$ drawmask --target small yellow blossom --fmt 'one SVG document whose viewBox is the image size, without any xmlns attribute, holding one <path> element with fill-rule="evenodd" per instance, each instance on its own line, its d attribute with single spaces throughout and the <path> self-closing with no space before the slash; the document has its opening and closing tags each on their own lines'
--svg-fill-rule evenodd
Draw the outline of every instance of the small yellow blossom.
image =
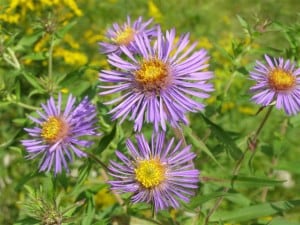
<svg viewBox="0 0 300 225">
<path fill-rule="evenodd" d="M 69 7 L 74 13 L 76 16 L 82 16 L 83 14 L 81 10 L 79 8 L 74 0 L 65 0 L 63 1 L 65 5 Z"/>
<path fill-rule="evenodd" d="M 272 216 L 267 216 L 259 218 L 259 220 L 270 222 L 273 218 Z"/>
<path fill-rule="evenodd" d="M 80 47 L 79 42 L 78 44 L 70 34 L 66 34 L 64 37 L 64 39 L 66 42 L 67 43 L 68 43 L 71 48 L 75 49 L 79 49 Z"/>
<path fill-rule="evenodd" d="M 100 34 L 96 34 L 91 30 L 87 30 L 84 34 L 84 38 L 88 44 L 94 44 L 100 41 L 101 41 L 105 40 L 105 36 L 104 36 Z"/>
<path fill-rule="evenodd" d="M 49 35 L 46 35 L 44 36 L 40 39 L 39 40 L 34 46 L 34 52 L 42 52 L 48 49 L 47 43 L 48 44 L 50 42 Z"/>
<path fill-rule="evenodd" d="M 2 19 L 2 21 L 12 24 L 17 24 L 19 22 L 20 16 L 19 14 L 0 14 L 0 22 Z"/>
<path fill-rule="evenodd" d="M 105 207 L 113 205 L 116 201 L 115 197 L 114 197 L 108 189 L 109 188 L 102 188 L 94 197 L 95 202 L 96 206 L 103 207 Z"/>
<path fill-rule="evenodd" d="M 40 0 L 42 4 L 43 5 L 47 6 L 51 6 L 58 5 L 60 2 L 60 0 Z"/>
<path fill-rule="evenodd" d="M 23 62 L 24 65 L 28 65 L 32 64 L 32 60 L 30 59 L 27 59 L 23 60 Z"/>
<path fill-rule="evenodd" d="M 34 4 L 32 0 L 11 0 L 7 13 L 8 12 L 14 11 L 17 7 L 19 7 L 23 10 L 21 11 L 28 9 L 33 11 L 35 9 Z"/>
<path fill-rule="evenodd" d="M 149 16 L 154 18 L 158 21 L 160 21 L 162 18 L 163 17 L 162 14 L 159 9 L 152 0 L 149 0 L 148 3 Z"/>
<path fill-rule="evenodd" d="M 222 20 L 226 25 L 230 25 L 231 21 L 229 17 L 226 15 L 225 14 L 222 18 Z"/>
<path fill-rule="evenodd" d="M 233 102 L 226 102 L 224 103 L 223 103 L 221 107 L 221 111 L 222 113 L 230 110 L 235 107 L 235 103 Z"/>
<path fill-rule="evenodd" d="M 60 91 L 64 94 L 68 94 L 69 93 L 69 89 L 67 88 L 62 88 Z"/>
<path fill-rule="evenodd" d="M 56 57 L 61 57 L 63 58 L 65 63 L 71 65 L 83 65 L 87 63 L 88 59 L 86 55 L 78 51 L 71 51 L 61 48 L 56 48 L 53 54 L 55 58 Z"/>
<path fill-rule="evenodd" d="M 176 220 L 176 217 L 178 213 L 178 210 L 174 209 L 171 209 L 169 213 L 171 218 L 174 220 Z"/>
<path fill-rule="evenodd" d="M 201 37 L 198 41 L 198 47 L 207 49 L 211 49 L 213 46 L 212 44 L 207 37 Z"/>
<path fill-rule="evenodd" d="M 216 102 L 216 96 L 212 96 L 210 97 L 207 99 L 206 100 L 207 105 L 208 104 L 212 104 Z"/>
<path fill-rule="evenodd" d="M 242 114 L 251 115 L 255 115 L 256 111 L 254 108 L 246 106 L 242 106 L 238 108 L 238 111 L 242 113 Z"/>
</svg>

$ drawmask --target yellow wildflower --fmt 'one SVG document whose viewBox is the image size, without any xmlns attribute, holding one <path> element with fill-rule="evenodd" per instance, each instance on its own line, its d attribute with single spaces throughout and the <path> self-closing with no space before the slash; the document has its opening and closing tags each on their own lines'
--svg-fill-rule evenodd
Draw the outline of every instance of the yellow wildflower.
<svg viewBox="0 0 300 225">
<path fill-rule="evenodd" d="M 68 34 L 67 33 L 64 37 L 64 40 L 68 43 L 71 48 L 75 49 L 79 49 L 80 47 L 80 46 L 74 39 L 72 35 Z"/>
<path fill-rule="evenodd" d="M 221 111 L 222 113 L 230 110 L 235 107 L 235 103 L 233 102 L 224 102 L 221 107 Z"/>
<path fill-rule="evenodd" d="M 47 45 L 50 41 L 49 39 L 49 35 L 46 35 L 44 36 L 40 39 L 39 40 L 35 45 L 34 48 L 34 52 L 40 52 L 44 51 L 48 49 Z"/>
<path fill-rule="evenodd" d="M 69 93 L 69 89 L 67 88 L 62 88 L 60 91 L 64 94 L 65 94 Z"/>
<path fill-rule="evenodd" d="M 8 12 L 14 11 L 17 7 L 19 7 L 23 10 L 21 11 L 28 9 L 33 11 L 34 9 L 34 4 L 32 0 L 11 0 L 9 7 L 7 11 Z"/>
<path fill-rule="evenodd" d="M 222 18 L 222 20 L 226 25 L 230 25 L 231 21 L 231 19 L 226 15 L 225 14 Z"/>
<path fill-rule="evenodd" d="M 213 46 L 211 42 L 209 41 L 207 37 L 202 37 L 199 39 L 198 46 L 200 48 L 211 49 Z"/>
<path fill-rule="evenodd" d="M 83 65 L 87 63 L 88 59 L 86 55 L 80 52 L 76 51 L 71 51 L 61 48 L 56 48 L 53 54 L 56 57 L 61 57 L 63 58 L 65 63 L 71 65 Z"/>
<path fill-rule="evenodd" d="M 105 36 L 104 36 L 100 34 L 96 34 L 91 30 L 87 30 L 84 34 L 84 38 L 87 42 L 89 44 L 94 44 L 102 40 L 105 40 Z"/>
<path fill-rule="evenodd" d="M 178 213 L 178 210 L 174 209 L 171 209 L 169 213 L 171 218 L 174 220 L 176 220 L 176 217 Z"/>
<path fill-rule="evenodd" d="M 259 220 L 266 221 L 266 222 L 270 222 L 273 218 L 272 216 L 267 216 L 259 218 Z"/>
<path fill-rule="evenodd" d="M 65 0 L 63 1 L 66 6 L 67 6 L 74 12 L 76 16 L 82 16 L 83 14 L 81 10 L 79 8 L 74 0 Z"/>
<path fill-rule="evenodd" d="M 19 22 L 20 16 L 19 14 L 0 14 L 0 20 L 1 20 L 8 23 L 13 24 L 17 24 Z"/>
<path fill-rule="evenodd" d="M 58 5 L 60 2 L 60 0 L 40 0 L 43 6 L 44 5 L 49 6 Z"/>
<path fill-rule="evenodd" d="M 216 96 L 212 96 L 210 97 L 207 99 L 206 100 L 207 105 L 208 104 L 212 104 L 216 102 Z"/>
<path fill-rule="evenodd" d="M 253 115 L 257 112 L 256 111 L 254 108 L 246 106 L 240 106 L 238 109 L 238 111 L 242 113 L 243 114 L 249 115 Z"/>
<path fill-rule="evenodd" d="M 149 16 L 153 17 L 154 18 L 158 21 L 160 21 L 162 19 L 162 15 L 159 9 L 152 0 L 149 0 L 148 3 Z"/>
<path fill-rule="evenodd" d="M 109 188 L 102 188 L 94 197 L 96 207 L 97 206 L 102 207 L 106 207 L 112 205 L 116 202 L 115 198 L 108 189 Z"/>
</svg>

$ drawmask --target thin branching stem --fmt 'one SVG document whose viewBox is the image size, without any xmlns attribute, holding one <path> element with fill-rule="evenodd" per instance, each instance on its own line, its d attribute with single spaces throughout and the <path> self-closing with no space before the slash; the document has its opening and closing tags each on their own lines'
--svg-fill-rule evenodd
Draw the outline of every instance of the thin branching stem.
<svg viewBox="0 0 300 225">
<path fill-rule="evenodd" d="M 242 164 L 245 158 L 246 153 L 250 150 L 252 150 L 252 158 L 255 153 L 256 145 L 258 137 L 267 120 L 269 117 L 272 110 L 273 106 L 270 106 L 268 110 L 262 120 L 253 136 L 250 141 L 250 147 L 248 144 L 245 150 L 241 156 L 236 162 L 234 167 L 232 171 L 232 179 L 231 186 L 233 186 L 234 180 L 235 177 L 239 174 L 241 167 Z M 213 213 L 218 209 L 224 198 L 224 196 L 219 197 L 214 205 L 210 210 L 207 215 L 203 223 L 203 225 L 207 225 L 209 222 L 209 220 Z M 223 192 L 226 193 L 230 190 L 230 187 L 229 186 L 224 188 Z M 253 146 L 253 150 L 252 148 Z"/>
</svg>

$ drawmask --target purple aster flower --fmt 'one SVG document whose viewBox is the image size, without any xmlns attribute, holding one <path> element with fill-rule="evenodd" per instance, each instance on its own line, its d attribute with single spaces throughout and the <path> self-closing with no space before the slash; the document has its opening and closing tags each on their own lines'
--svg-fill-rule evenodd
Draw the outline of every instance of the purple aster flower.
<svg viewBox="0 0 300 225">
<path fill-rule="evenodd" d="M 149 28 L 148 27 L 151 23 L 153 19 L 150 19 L 144 23 L 142 17 L 140 17 L 135 21 L 132 24 L 129 15 L 127 18 L 127 23 L 125 23 L 121 26 L 115 22 L 111 28 L 107 30 L 107 35 L 106 35 L 109 41 L 107 42 L 100 42 L 100 51 L 105 54 L 114 53 L 120 54 L 121 53 L 120 46 L 125 45 L 123 46 L 127 46 L 132 52 L 134 49 L 132 43 L 133 43 L 135 36 L 140 34 L 144 34 L 149 37 L 156 36 L 156 31 L 155 27 Z"/>
<path fill-rule="evenodd" d="M 148 123 L 153 123 L 156 131 L 161 127 L 166 131 L 166 120 L 174 127 L 178 127 L 180 122 L 188 124 L 185 114 L 187 111 L 196 112 L 204 109 L 204 105 L 190 96 L 200 99 L 209 97 L 208 92 L 213 91 L 213 86 L 206 81 L 213 77 L 213 73 L 205 70 L 209 66 L 207 62 L 209 58 L 205 49 L 193 52 L 196 42 L 189 47 L 189 34 L 181 36 L 177 42 L 175 40 L 175 29 L 166 32 L 165 37 L 158 26 L 157 39 L 152 43 L 149 37 L 145 35 L 140 35 L 135 37 L 137 53 L 133 55 L 125 45 L 120 48 L 128 58 L 122 59 L 118 54 L 112 54 L 108 56 L 108 62 L 112 65 L 116 67 L 116 71 L 104 70 L 100 73 L 100 81 L 110 84 L 98 86 L 103 89 L 99 95 L 106 95 L 121 92 L 121 96 L 105 104 L 113 104 L 119 102 L 117 106 L 110 111 L 113 120 L 121 117 L 121 123 L 129 114 L 131 119 L 135 122 L 134 129 L 140 131 L 142 127 L 144 120 Z"/>
<path fill-rule="evenodd" d="M 61 172 L 63 167 L 68 170 L 67 160 L 72 161 L 75 153 L 76 157 L 86 157 L 87 155 L 79 148 L 84 147 L 88 147 L 94 142 L 87 140 L 82 140 L 82 136 L 89 136 L 98 135 L 96 132 L 96 128 L 94 125 L 96 121 L 96 107 L 90 103 L 86 96 L 76 107 L 74 104 L 76 99 L 70 95 L 69 96 L 64 110 L 62 110 L 62 97 L 59 93 L 57 106 L 52 96 L 46 103 L 41 105 L 44 112 L 37 111 L 40 118 L 28 117 L 38 125 L 33 128 L 24 128 L 32 138 L 30 139 L 21 141 L 28 153 L 28 158 L 32 159 L 42 154 L 42 158 L 40 162 L 40 171 L 49 171 L 53 167 L 55 174 Z"/>
<path fill-rule="evenodd" d="M 188 202 L 190 196 L 194 195 L 195 189 L 198 189 L 199 175 L 199 171 L 195 169 L 192 161 L 196 155 L 190 151 L 190 146 L 187 146 L 182 149 L 182 140 L 173 148 L 174 138 L 165 144 L 165 133 L 158 133 L 156 137 L 153 133 L 150 146 L 142 134 L 136 135 L 137 147 L 128 139 L 126 143 L 128 149 L 130 153 L 130 158 L 120 152 L 116 151 L 117 158 L 123 162 L 121 163 L 111 161 L 109 167 L 110 175 L 114 177 L 114 181 L 108 181 L 112 189 L 120 193 L 130 192 L 132 195 L 131 199 L 133 203 L 142 202 L 150 203 L 154 204 L 155 211 L 164 209 L 170 206 L 175 208 L 179 207 L 179 200 Z"/>
<path fill-rule="evenodd" d="M 258 104 L 265 106 L 269 105 L 275 100 L 276 108 L 280 109 L 283 108 L 288 115 L 297 114 L 300 110 L 300 69 L 296 68 L 295 64 L 286 59 L 286 61 L 282 58 L 275 58 L 271 59 L 269 56 L 265 55 L 267 65 L 257 61 L 253 71 L 250 74 L 252 80 L 256 81 L 256 84 L 249 89 L 256 94 L 251 99 Z"/>
</svg>

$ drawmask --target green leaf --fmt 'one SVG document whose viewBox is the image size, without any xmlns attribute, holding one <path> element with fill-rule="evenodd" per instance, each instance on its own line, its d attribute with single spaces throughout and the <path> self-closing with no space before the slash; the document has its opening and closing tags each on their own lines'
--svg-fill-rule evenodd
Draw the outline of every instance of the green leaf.
<svg viewBox="0 0 300 225">
<path fill-rule="evenodd" d="M 43 32 L 36 32 L 38 33 L 34 33 L 31 35 L 23 35 L 23 36 L 19 42 L 18 43 L 15 49 L 17 52 L 17 50 L 21 50 L 25 47 L 29 47 L 33 45 L 41 36 L 42 38 Z"/>
<path fill-rule="evenodd" d="M 195 136 L 193 133 L 191 128 L 187 126 L 185 128 L 184 126 L 184 131 L 188 136 L 190 139 L 192 144 L 197 148 L 204 151 L 218 166 L 222 167 L 222 166 L 217 160 L 209 149 L 201 139 L 196 137 Z"/>
<path fill-rule="evenodd" d="M 78 177 L 76 186 L 82 186 L 85 181 L 89 175 L 90 174 L 91 166 L 92 165 L 89 161 L 89 163 L 85 164 L 80 168 L 79 169 L 79 175 Z"/>
<path fill-rule="evenodd" d="M 277 218 L 273 219 L 270 223 L 267 224 L 270 225 L 300 225 L 300 222 L 291 222 L 286 220 L 282 218 Z"/>
<path fill-rule="evenodd" d="M 157 223 L 153 222 L 148 219 L 149 220 L 145 220 L 135 217 L 131 216 L 133 217 L 130 217 L 130 225 L 157 225 Z"/>
<path fill-rule="evenodd" d="M 192 198 L 191 202 L 188 204 L 187 205 L 188 208 L 194 208 L 199 206 L 202 205 L 202 204 L 214 199 L 217 198 L 227 195 L 229 195 L 229 193 L 223 192 L 216 192 L 218 193 L 213 193 L 205 195 L 197 195 L 196 197 Z"/>
<path fill-rule="evenodd" d="M 278 166 L 276 166 L 276 169 L 282 170 L 286 170 L 293 173 L 298 174 L 300 174 L 300 169 L 299 164 L 300 166 L 300 161 L 282 161 L 284 162 L 280 162 Z"/>
<path fill-rule="evenodd" d="M 107 219 L 103 219 L 99 221 L 98 221 L 92 225 L 108 225 L 109 223 Z"/>
<path fill-rule="evenodd" d="M 48 58 L 46 53 L 44 52 L 40 52 L 36 53 L 31 53 L 23 57 L 23 59 L 27 59 L 37 61 L 44 60 Z"/>
<path fill-rule="evenodd" d="M 211 222 L 226 221 L 234 221 L 238 222 L 242 221 L 246 221 L 259 218 L 262 217 L 271 215 L 289 210 L 300 206 L 300 200 L 294 200 L 290 201 L 280 201 L 272 203 L 265 203 L 237 209 L 229 211 L 219 211 L 212 215 L 211 219 L 210 220 Z"/>
<path fill-rule="evenodd" d="M 248 24 L 245 19 L 238 15 L 237 14 L 237 18 L 242 27 L 247 28 L 248 28 Z"/>
<path fill-rule="evenodd" d="M 42 91 L 43 93 L 44 90 L 40 84 L 39 83 L 37 77 L 36 77 L 31 74 L 24 71 L 23 74 L 25 79 L 34 87 L 40 91 Z"/>
<path fill-rule="evenodd" d="M 233 182 L 234 186 L 238 186 L 255 187 L 262 187 L 279 185 L 283 183 L 285 181 L 281 180 L 276 180 L 265 177 L 259 178 L 261 177 L 255 177 L 241 176 L 237 176 L 232 178 L 232 184 Z"/>
<path fill-rule="evenodd" d="M 92 224 L 93 219 L 95 212 L 95 208 L 93 200 L 93 196 L 88 194 L 89 193 L 86 193 L 88 198 L 86 210 L 84 214 L 84 217 L 81 224 L 84 225 L 88 225 Z"/>
<path fill-rule="evenodd" d="M 110 133 L 104 136 L 101 140 L 97 148 L 96 149 L 95 153 L 98 154 L 99 154 L 105 150 L 112 141 L 114 138 L 116 134 L 116 125 L 115 123 Z"/>
<path fill-rule="evenodd" d="M 31 217 L 29 217 L 19 220 L 15 223 L 12 225 L 31 225 L 40 224 L 40 221 L 36 219 Z"/>
<path fill-rule="evenodd" d="M 35 172 L 27 174 L 28 175 L 23 175 L 21 179 L 20 179 L 16 185 L 15 190 L 16 192 L 20 192 L 21 190 L 24 186 L 24 185 L 26 186 L 24 187 L 28 190 L 28 192 L 30 187 L 26 185 L 25 184 L 29 182 L 32 179 L 38 177 L 45 177 L 45 175 L 41 173 L 40 173 L 37 171 L 35 171 Z"/>
<path fill-rule="evenodd" d="M 213 135 L 222 143 L 226 150 L 228 150 L 231 156 L 235 159 L 240 159 L 243 153 L 242 152 L 238 147 L 233 139 L 227 131 L 223 130 L 223 128 L 217 125 L 211 121 L 206 117 L 202 114 L 201 115 L 204 120 L 209 126 L 212 131 L 212 135 Z"/>
<path fill-rule="evenodd" d="M 59 30 L 55 33 L 58 38 L 61 39 L 62 39 L 67 32 L 78 22 L 76 21 L 71 21 L 73 22 L 69 22 L 66 26 Z"/>
<path fill-rule="evenodd" d="M 223 197 L 233 202 L 238 203 L 241 205 L 249 205 L 251 201 L 246 197 L 239 193 L 227 192 L 215 192 L 217 193 L 213 193 L 204 195 L 199 195 L 195 197 L 191 200 L 192 201 L 185 206 L 188 208 L 193 209 L 196 207 L 200 206 L 205 203 L 211 200 L 221 197 Z"/>
</svg>

